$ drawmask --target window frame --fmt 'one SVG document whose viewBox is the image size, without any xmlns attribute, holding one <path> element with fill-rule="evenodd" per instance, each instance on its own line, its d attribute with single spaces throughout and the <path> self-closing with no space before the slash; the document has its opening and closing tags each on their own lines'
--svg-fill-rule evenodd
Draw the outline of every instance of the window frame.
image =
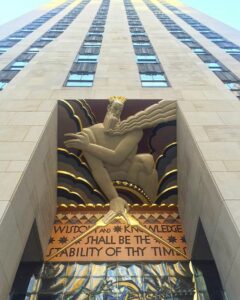
<svg viewBox="0 0 240 300">
<path fill-rule="evenodd" d="M 146 72 L 144 73 L 140 73 L 140 78 L 142 86 L 143 87 L 147 87 L 152 88 L 150 87 L 157 88 L 165 88 L 170 86 L 168 81 L 167 78 L 164 73 L 160 73 Z"/>
<path fill-rule="evenodd" d="M 9 81 L 0 80 L 0 91 L 1 91 L 7 86 L 8 82 Z"/>
<path fill-rule="evenodd" d="M 136 55 L 136 60 L 137 64 L 148 63 L 159 63 L 158 59 L 156 55 Z"/>
<path fill-rule="evenodd" d="M 27 61 L 14 61 L 13 63 L 9 65 L 8 69 L 10 70 L 19 71 L 23 69 L 29 62 Z"/>
<path fill-rule="evenodd" d="M 95 74 L 95 73 L 76 72 L 75 73 L 71 72 L 70 72 L 67 79 L 66 80 L 64 86 L 69 88 L 70 87 L 92 87 L 93 85 Z M 79 80 L 78 78 L 75 78 L 75 80 L 73 76 L 80 76 Z M 84 76 L 90 76 L 90 78 L 84 78 Z M 71 85 L 71 83 L 74 84 L 74 83 L 77 85 Z"/>
</svg>

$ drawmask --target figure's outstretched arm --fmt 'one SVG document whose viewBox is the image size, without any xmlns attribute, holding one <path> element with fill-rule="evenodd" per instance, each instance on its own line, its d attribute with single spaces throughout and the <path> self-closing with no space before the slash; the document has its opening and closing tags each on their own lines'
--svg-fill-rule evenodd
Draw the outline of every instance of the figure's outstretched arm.
<svg viewBox="0 0 240 300">
<path fill-rule="evenodd" d="M 100 160 L 87 153 L 86 154 L 83 150 L 83 153 L 92 172 L 92 174 L 97 183 L 106 196 L 110 201 L 118 197 L 118 194 L 114 186 L 109 174 Z"/>
<path fill-rule="evenodd" d="M 108 222 L 112 220 L 115 216 L 128 210 L 128 203 L 123 198 L 119 197 L 116 189 L 113 184 L 112 180 L 101 159 L 97 158 L 96 155 L 92 155 L 86 150 L 92 145 L 94 146 L 96 141 L 93 135 L 91 135 L 91 132 L 86 131 L 78 134 L 69 134 L 67 135 L 76 138 L 71 141 L 66 141 L 65 144 L 70 147 L 71 146 L 78 149 L 82 150 L 85 157 L 92 172 L 94 178 L 101 189 L 109 200 L 110 202 L 110 209 L 104 218 L 104 221 Z M 80 145 L 79 139 L 84 143 Z M 108 151 L 110 149 L 104 148 Z M 81 139 L 81 135 L 83 138 Z M 83 141 L 85 138 L 85 142 Z"/>
<path fill-rule="evenodd" d="M 128 210 L 128 203 L 123 198 L 119 197 L 119 196 L 115 187 L 114 186 L 109 174 L 100 160 L 89 154 L 83 151 L 83 153 L 87 161 L 90 168 L 91 168 L 92 174 L 97 183 L 100 187 L 101 189 L 109 200 L 110 202 L 110 209 L 109 213 L 105 216 L 105 221 L 109 221 L 110 219 L 108 218 L 111 218 L 117 214 L 122 213 Z"/>
<path fill-rule="evenodd" d="M 114 150 L 107 148 L 103 146 L 91 143 L 89 141 L 88 134 L 84 133 L 76 135 L 74 134 L 67 135 L 76 138 L 74 139 L 68 140 L 65 142 L 66 146 L 82 150 L 86 153 L 90 154 L 93 156 L 106 163 L 114 165 L 118 165 L 122 163 L 128 156 L 138 144 L 141 139 L 143 134 L 141 130 L 136 130 L 130 133 L 129 133 L 124 136 L 121 136 L 121 140 L 118 145 Z"/>
</svg>

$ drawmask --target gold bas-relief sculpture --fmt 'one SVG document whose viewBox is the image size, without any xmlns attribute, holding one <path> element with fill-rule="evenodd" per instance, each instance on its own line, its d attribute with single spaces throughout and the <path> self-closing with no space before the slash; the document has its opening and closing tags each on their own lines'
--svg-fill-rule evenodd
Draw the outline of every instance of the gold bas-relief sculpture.
<svg viewBox="0 0 240 300">
<path fill-rule="evenodd" d="M 125 180 L 141 187 L 149 197 L 154 200 L 157 194 L 158 178 L 153 158 L 151 154 L 137 154 L 138 144 L 143 136 L 143 129 L 153 127 L 158 124 L 176 119 L 176 105 L 175 101 L 161 101 L 156 104 L 150 106 L 144 110 L 139 112 L 123 121 L 120 121 L 120 117 L 124 104 L 125 98 L 115 96 L 110 98 L 110 102 L 103 123 L 99 123 L 83 129 L 82 132 L 66 134 L 70 139 L 66 140 L 65 145 L 69 148 L 73 148 L 81 150 L 91 170 L 93 176 L 99 186 L 109 200 L 110 204 L 110 211 L 91 228 L 51 256 L 49 260 L 57 255 L 99 227 L 108 226 L 114 219 L 119 218 L 123 220 L 128 224 L 132 226 L 136 226 L 179 254 L 187 258 L 185 254 L 146 228 L 137 220 L 128 213 L 128 204 L 126 200 L 119 196 L 116 189 L 113 184 L 113 180 Z"/>
</svg>

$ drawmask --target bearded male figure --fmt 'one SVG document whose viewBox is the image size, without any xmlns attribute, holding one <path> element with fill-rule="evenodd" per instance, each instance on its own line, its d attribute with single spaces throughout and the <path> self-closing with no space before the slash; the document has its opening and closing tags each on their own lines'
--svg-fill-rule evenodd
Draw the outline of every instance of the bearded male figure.
<svg viewBox="0 0 240 300">
<path fill-rule="evenodd" d="M 138 144 L 142 138 L 144 128 L 149 128 L 161 123 L 176 119 L 176 105 L 175 101 L 161 101 L 149 107 L 143 111 L 141 111 L 123 121 L 120 121 L 120 116 L 123 108 L 125 97 L 111 97 L 107 112 L 103 122 L 91 126 L 76 134 L 66 134 L 73 139 L 65 141 L 67 147 L 81 150 L 92 172 L 94 178 L 110 202 L 110 209 L 114 214 L 123 213 L 128 207 L 127 201 L 119 196 L 116 189 L 113 184 L 112 180 L 124 180 L 134 184 L 142 188 L 152 201 L 156 196 L 158 179 L 154 161 L 151 154 L 137 154 Z"/>
</svg>

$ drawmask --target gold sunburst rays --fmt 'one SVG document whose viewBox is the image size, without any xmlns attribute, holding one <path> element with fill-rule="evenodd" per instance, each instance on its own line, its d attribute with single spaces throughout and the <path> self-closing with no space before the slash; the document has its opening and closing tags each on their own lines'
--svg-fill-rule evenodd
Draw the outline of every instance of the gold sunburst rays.
<svg viewBox="0 0 240 300">
<path fill-rule="evenodd" d="M 79 182 L 80 182 L 89 188 L 91 192 L 95 193 L 96 194 L 102 198 L 106 200 L 106 198 L 104 194 L 97 189 L 86 179 L 82 177 L 78 176 L 75 175 L 75 174 L 62 170 L 58 170 L 57 173 L 59 175 L 63 175 L 68 176 Z"/>
<path fill-rule="evenodd" d="M 80 194 L 67 188 L 63 186 L 58 185 L 57 188 L 57 190 L 64 191 L 79 198 L 81 202 L 84 202 L 82 203 L 86 204 L 85 200 L 82 198 Z"/>
<path fill-rule="evenodd" d="M 79 131 L 81 131 L 83 127 L 83 125 L 80 118 L 79 117 L 76 113 L 73 107 L 72 106 L 67 100 L 62 99 L 60 100 L 59 101 L 59 102 L 64 104 L 70 112 L 73 118 L 76 120 L 79 127 Z"/>
<path fill-rule="evenodd" d="M 91 108 L 90 106 L 85 99 L 77 99 L 76 101 L 79 103 L 83 110 L 84 110 L 91 121 L 91 125 L 95 124 L 96 123 L 96 119 L 94 113 L 93 113 Z"/>
<path fill-rule="evenodd" d="M 158 157 L 155 163 L 156 169 L 157 169 L 158 164 L 161 159 L 167 156 L 166 155 L 166 154 L 169 149 L 176 146 L 177 144 L 177 142 L 172 142 L 165 147 L 162 152 Z M 167 172 L 159 179 L 158 186 L 158 190 L 165 179 L 174 174 L 177 174 L 178 170 L 176 169 L 174 169 Z M 176 185 L 169 187 L 163 190 L 162 192 L 158 193 L 158 194 L 154 200 L 155 203 L 160 197 L 161 197 L 170 191 L 178 190 L 178 186 Z"/>
<path fill-rule="evenodd" d="M 176 185 L 169 187 L 165 189 L 161 192 L 159 193 L 155 199 L 155 202 L 161 197 L 167 193 L 171 191 L 177 191 L 178 190 L 178 186 Z"/>
<path fill-rule="evenodd" d="M 155 131 L 155 134 L 154 131 L 153 132 L 149 138 L 147 142 L 147 146 L 150 153 L 154 154 L 154 150 L 151 144 L 151 140 L 157 135 Z M 168 145 L 164 148 L 162 155 L 163 154 L 167 147 L 172 144 L 172 143 Z M 153 129 L 153 130 L 159 125 L 160 124 L 156 125 Z M 159 158 L 158 156 L 157 160 Z M 172 122 L 171 120 L 170 122 Z M 157 163 L 156 164 L 157 166 Z"/>
<path fill-rule="evenodd" d="M 160 179 L 158 183 L 158 187 L 159 189 L 161 185 L 165 179 L 174 174 L 177 174 L 178 170 L 176 169 L 172 169 L 174 170 L 171 170 L 165 173 Z"/>
<path fill-rule="evenodd" d="M 59 183 L 59 185 L 57 189 L 58 203 L 64 204 L 66 203 L 71 206 L 76 205 L 80 203 L 85 205 L 90 203 L 91 205 L 91 197 L 90 197 L 81 189 L 82 190 L 77 189 L 76 191 L 75 187 L 70 186 L 67 184 L 63 183 Z"/>
<path fill-rule="evenodd" d="M 155 163 L 155 166 L 157 166 L 160 159 L 166 156 L 166 153 L 168 150 L 169 149 L 176 146 L 177 144 L 177 142 L 173 142 L 169 144 L 163 149 L 162 153 L 161 153 L 158 157 Z"/>
<path fill-rule="evenodd" d="M 67 153 L 67 154 L 76 158 L 80 163 L 82 165 L 87 168 L 90 173 L 90 170 L 87 163 L 82 160 L 80 156 L 78 156 L 72 152 L 71 152 L 65 148 L 62 148 L 58 147 L 57 150 L 61 152 Z"/>
</svg>

